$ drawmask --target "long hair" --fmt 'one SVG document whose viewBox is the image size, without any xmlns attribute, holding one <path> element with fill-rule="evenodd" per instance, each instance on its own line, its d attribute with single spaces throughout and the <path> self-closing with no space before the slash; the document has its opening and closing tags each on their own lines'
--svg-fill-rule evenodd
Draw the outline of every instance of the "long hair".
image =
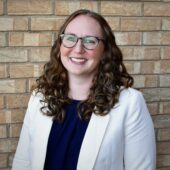
<svg viewBox="0 0 170 170">
<path fill-rule="evenodd" d="M 103 116 L 107 114 L 111 109 L 118 101 L 119 96 L 121 87 L 122 86 L 126 88 L 131 87 L 133 83 L 133 79 L 128 73 L 123 63 L 123 57 L 121 51 L 117 45 L 115 39 L 115 37 L 110 27 L 104 18 L 100 15 L 94 12 L 85 9 L 81 9 L 73 13 L 67 18 L 65 22 L 62 26 L 59 31 L 58 36 L 52 47 L 50 55 L 50 59 L 44 66 L 43 74 L 37 79 L 36 90 L 44 95 L 44 99 L 40 101 L 45 105 L 40 109 L 43 113 L 49 116 L 53 116 L 53 118 L 59 122 L 63 122 L 65 117 L 65 105 L 71 102 L 71 99 L 68 98 L 69 87 L 67 71 L 64 67 L 61 62 L 60 55 L 60 51 L 61 41 L 60 34 L 64 33 L 67 26 L 73 19 L 80 15 L 86 15 L 93 18 L 100 24 L 102 32 L 103 37 L 105 41 L 104 44 L 104 51 L 103 56 L 99 64 L 98 72 L 94 77 L 88 98 L 80 103 L 78 107 L 78 113 L 80 118 L 84 120 L 88 120 L 92 113 Z"/>
</svg>

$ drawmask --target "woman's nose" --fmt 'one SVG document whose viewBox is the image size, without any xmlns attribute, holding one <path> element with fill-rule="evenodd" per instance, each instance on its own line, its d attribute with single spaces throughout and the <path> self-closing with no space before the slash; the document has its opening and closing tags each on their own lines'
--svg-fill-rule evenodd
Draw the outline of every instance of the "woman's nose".
<svg viewBox="0 0 170 170">
<path fill-rule="evenodd" d="M 82 40 L 80 38 L 74 47 L 75 52 L 80 53 L 86 52 L 85 51 L 85 50 L 83 46 Z"/>
</svg>

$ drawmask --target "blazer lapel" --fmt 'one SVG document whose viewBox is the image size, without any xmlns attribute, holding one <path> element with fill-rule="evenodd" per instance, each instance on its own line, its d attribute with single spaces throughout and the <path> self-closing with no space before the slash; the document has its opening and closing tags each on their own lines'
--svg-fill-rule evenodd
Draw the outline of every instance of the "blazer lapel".
<svg viewBox="0 0 170 170">
<path fill-rule="evenodd" d="M 46 116 L 41 113 L 39 113 L 39 116 L 37 120 L 36 130 L 35 135 L 33 147 L 36 147 L 32 150 L 36 151 L 33 154 L 33 165 L 32 170 L 42 170 L 44 166 L 45 159 L 47 146 L 48 142 L 48 139 L 52 124 L 52 117 L 50 117 Z"/>
<path fill-rule="evenodd" d="M 110 115 L 108 114 L 105 116 L 98 116 L 94 114 L 93 113 L 87 129 L 86 132 L 81 148 L 78 161 L 77 170 L 92 170 L 94 166 L 98 153 L 104 135 L 108 124 Z"/>
</svg>

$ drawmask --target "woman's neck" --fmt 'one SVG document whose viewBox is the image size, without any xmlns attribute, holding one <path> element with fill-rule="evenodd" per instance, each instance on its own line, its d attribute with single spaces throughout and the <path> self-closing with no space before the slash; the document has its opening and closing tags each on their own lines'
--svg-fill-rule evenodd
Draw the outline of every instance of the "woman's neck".
<svg viewBox="0 0 170 170">
<path fill-rule="evenodd" d="M 69 97 L 76 100 L 86 100 L 88 97 L 92 83 L 93 77 L 89 77 L 89 76 L 85 78 L 86 77 L 70 76 L 69 77 Z"/>
</svg>

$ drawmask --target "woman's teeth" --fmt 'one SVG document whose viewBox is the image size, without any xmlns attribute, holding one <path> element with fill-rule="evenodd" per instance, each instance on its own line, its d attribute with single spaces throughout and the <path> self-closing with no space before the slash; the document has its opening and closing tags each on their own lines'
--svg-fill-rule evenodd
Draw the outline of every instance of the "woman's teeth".
<svg viewBox="0 0 170 170">
<path fill-rule="evenodd" d="M 84 58 L 77 58 L 71 57 L 70 59 L 74 62 L 81 63 L 86 61 L 86 59 Z"/>
</svg>

